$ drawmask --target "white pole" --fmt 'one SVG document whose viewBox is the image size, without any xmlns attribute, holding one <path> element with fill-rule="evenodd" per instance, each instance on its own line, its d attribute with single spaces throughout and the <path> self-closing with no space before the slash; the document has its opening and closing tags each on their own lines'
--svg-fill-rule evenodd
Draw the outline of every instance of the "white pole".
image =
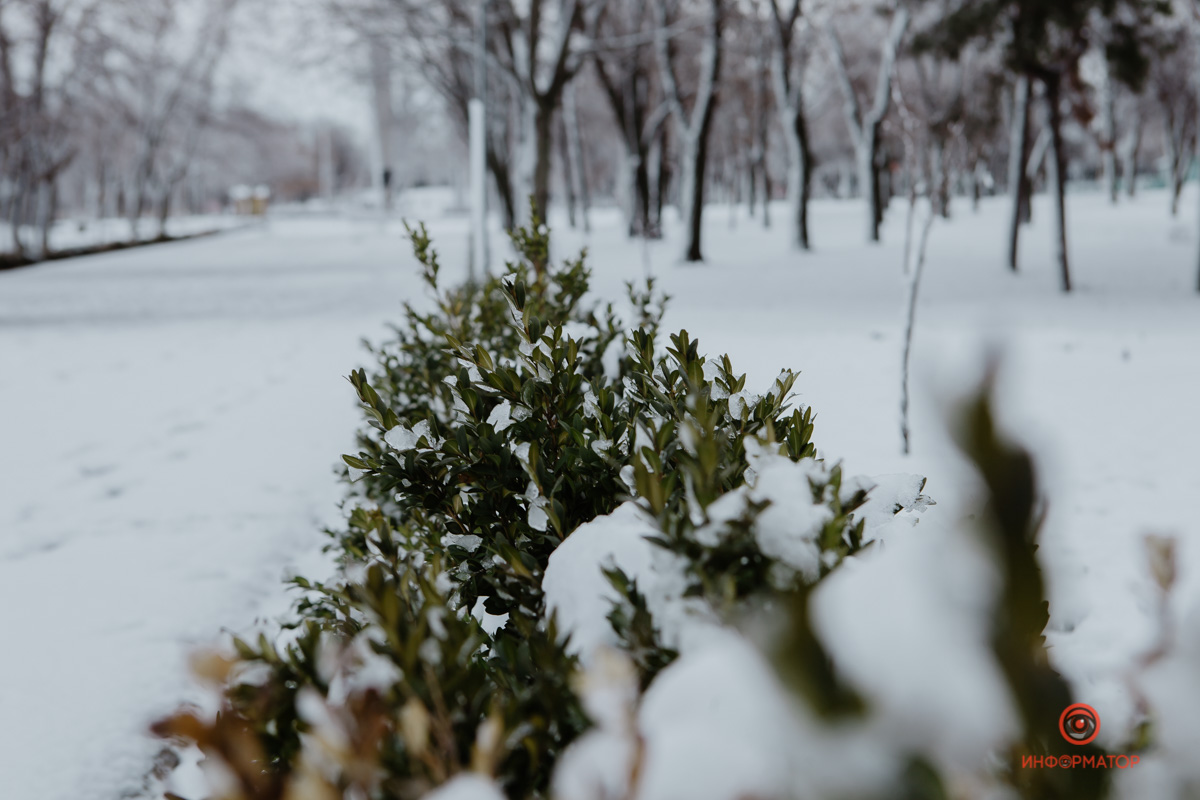
<svg viewBox="0 0 1200 800">
<path fill-rule="evenodd" d="M 469 100 L 468 111 L 469 135 L 469 171 L 472 241 L 471 278 L 488 273 L 488 257 L 486 191 L 486 173 L 485 108 L 483 100 L 476 98 Z"/>
<path fill-rule="evenodd" d="M 489 273 L 489 247 L 487 225 L 486 109 L 487 81 L 486 55 L 487 49 L 487 0 L 476 0 L 476 32 L 474 46 L 474 97 L 468 103 L 469 165 L 471 207 L 472 251 L 469 275 L 471 280 Z"/>
</svg>

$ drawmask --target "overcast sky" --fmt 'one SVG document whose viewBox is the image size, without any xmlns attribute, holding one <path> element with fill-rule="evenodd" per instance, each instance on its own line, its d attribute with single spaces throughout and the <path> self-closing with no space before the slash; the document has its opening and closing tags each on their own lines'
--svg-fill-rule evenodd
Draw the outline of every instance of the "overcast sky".
<svg viewBox="0 0 1200 800">
<path fill-rule="evenodd" d="M 306 0 L 253 0 L 240 9 L 241 16 L 228 63 L 228 79 L 251 105 L 274 116 L 307 121 L 326 119 L 336 120 L 356 130 L 365 140 L 370 130 L 370 109 L 366 85 L 352 74 L 357 63 L 357 55 L 347 40 L 308 9 Z"/>
</svg>

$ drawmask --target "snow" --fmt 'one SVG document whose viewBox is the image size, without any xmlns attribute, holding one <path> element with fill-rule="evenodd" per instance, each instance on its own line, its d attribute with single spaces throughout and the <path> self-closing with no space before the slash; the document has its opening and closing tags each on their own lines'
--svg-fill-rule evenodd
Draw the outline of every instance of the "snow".
<svg viewBox="0 0 1200 800">
<path fill-rule="evenodd" d="M 879 764 L 901 754 L 878 750 L 879 741 L 908 741 L 951 770 L 969 768 L 1014 726 L 1012 711 L 980 633 L 989 574 L 966 542 L 980 487 L 946 430 L 956 401 L 978 384 L 989 349 L 1002 355 L 997 411 L 1002 425 L 1035 453 L 1049 510 L 1039 550 L 1051 599 L 1050 658 L 1071 682 L 1078 700 L 1095 705 L 1104 719 L 1100 744 L 1118 748 L 1129 736 L 1140 691 L 1169 732 L 1170 744 L 1140 778 L 1122 777 L 1130 796 L 1153 796 L 1154 789 L 1193 773 L 1186 759 L 1200 741 L 1194 650 L 1186 648 L 1143 673 L 1137 663 L 1160 636 L 1159 606 L 1142 538 L 1148 532 L 1179 536 L 1179 574 L 1167 627 L 1177 640 L 1200 619 L 1200 562 L 1192 497 L 1200 479 L 1200 419 L 1193 409 L 1200 385 L 1200 320 L 1195 311 L 1195 190 L 1186 195 L 1179 222 L 1168 217 L 1164 194 L 1150 192 L 1113 210 L 1099 196 L 1071 195 L 1069 208 L 1076 292 L 1067 297 L 1058 292 L 1047 206 L 1037 198 L 1034 226 L 1024 234 L 1022 273 L 1013 276 L 1002 264 L 1005 200 L 985 200 L 978 216 L 958 200 L 953 220 L 933 228 L 914 344 L 913 456 L 900 456 L 898 414 L 905 283 L 901 273 L 902 215 L 890 214 L 880 247 L 860 244 L 858 204 L 817 202 L 813 210 L 816 253 L 793 254 L 781 229 L 765 232 L 740 213 L 729 227 L 724 213 L 707 215 L 704 266 L 678 264 L 672 239 L 649 245 L 651 272 L 671 297 L 665 331 L 686 327 L 708 353 L 728 352 L 751 389 L 765 389 L 781 366 L 800 369 L 799 400 L 817 409 L 815 438 L 822 456 L 843 460 L 848 469 L 884 472 L 863 514 L 882 546 L 849 563 L 813 596 L 815 621 L 839 667 L 877 707 L 854 763 Z M 601 293 L 616 296 L 618 281 L 638 278 L 641 245 L 604 235 L 603 212 L 595 212 L 588 247 Z M 688 791 L 721 793 L 718 779 L 692 781 L 720 749 L 699 728 L 682 724 L 678 735 L 693 742 L 663 774 L 688 777 Z M 888 521 L 892 497 L 924 507 L 915 473 L 930 478 L 926 491 L 939 502 L 914 529 L 911 513 Z M 557 254 L 572 253 L 586 238 L 570 233 L 555 240 Z M 685 653 L 650 689 L 696 659 L 700 649 Z M 703 683 L 680 695 L 703 707 Z M 744 784 L 752 794 L 767 773 L 754 772 Z M 737 514 L 736 499 L 721 514 Z"/>
<path fill-rule="evenodd" d="M 863 245 L 859 204 L 820 200 L 811 209 L 815 253 L 794 254 L 783 223 L 764 233 L 757 222 L 713 206 L 706 214 L 704 266 L 678 265 L 679 230 L 644 248 L 660 287 L 672 296 L 664 331 L 685 327 L 709 354 L 729 353 L 736 370 L 748 372 L 746 400 L 770 387 L 781 366 L 799 369 L 798 400 L 815 408 L 818 454 L 873 477 L 876 496 L 916 502 L 918 473 L 938 507 L 891 522 L 882 498 L 863 511 L 880 544 L 840 568 L 813 597 L 814 621 L 835 661 L 877 708 L 869 722 L 814 740 L 815 723 L 789 704 L 753 644 L 677 603 L 678 570 L 642 538 L 649 524 L 626 506 L 579 529 L 557 551 L 544 578 L 549 601 L 591 669 L 614 642 L 605 617 L 613 594 L 598 566 L 615 562 L 632 576 L 684 645 L 684 656 L 656 679 L 637 713 L 648 755 L 639 798 L 769 796 L 803 769 L 809 784 L 861 788 L 886 779 L 898 730 L 945 765 L 970 764 L 1008 729 L 1012 715 L 978 629 L 990 577 L 960 520 L 973 510 L 980 487 L 946 432 L 948 408 L 977 381 L 988 346 L 1002 353 L 997 415 L 1037 456 L 1048 509 L 1040 550 L 1051 600 L 1050 657 L 1102 716 L 1101 743 L 1112 747 L 1130 728 L 1137 686 L 1161 717 L 1165 752 L 1119 777 L 1129 796 L 1162 796 L 1200 743 L 1194 629 L 1200 614 L 1200 552 L 1194 504 L 1200 446 L 1200 317 L 1195 310 L 1196 192 L 1187 192 L 1179 221 L 1169 218 L 1164 194 L 1149 192 L 1112 210 L 1099 195 L 1072 194 L 1068 208 L 1076 293 L 1058 292 L 1047 204 L 1037 197 L 1017 276 L 1002 265 L 1005 202 L 986 199 L 978 216 L 961 200 L 932 230 L 913 349 L 913 456 L 900 455 L 898 409 L 905 280 L 901 272 L 903 213 L 889 212 L 880 246 Z M 287 608 L 279 578 L 291 570 L 320 574 L 320 524 L 337 520 L 336 456 L 351 449 L 359 412 L 344 375 L 367 360 L 357 341 L 399 317 L 400 301 L 423 297 L 416 270 L 396 222 L 314 217 L 286 219 L 216 237 L 66 261 L 0 274 L 0 600 L 7 609 L 0 672 L 0 775 L 14 800 L 105 798 L 138 792 L 159 745 L 144 734 L 148 721 L 195 695 L 184 672 L 186 653 Z M 595 209 L 589 238 L 554 217 L 556 258 L 588 246 L 597 295 L 614 300 L 644 274 L 643 243 L 627 241 L 615 210 Z M 564 797 L 622 797 L 612 775 L 634 757 L 628 734 L 613 722 L 578 742 L 563 760 Z M 1179 575 L 1168 624 L 1179 650 L 1142 676 L 1135 662 L 1158 641 L 1161 611 L 1141 539 L 1148 532 L 1179 536 Z M 439 215 L 427 220 L 451 281 L 466 260 L 466 219 Z M 487 781 L 464 775 L 440 790 L 452 799 L 500 796 Z M 857 764 L 855 776 L 829 774 L 822 761 Z M 966 699 L 981 721 L 962 720 Z"/>
<path fill-rule="evenodd" d="M 505 796 L 493 782 L 479 775 L 468 773 L 463 773 L 453 778 L 445 784 L 427 795 L 428 800 L 505 800 Z"/>
<path fill-rule="evenodd" d="M 610 514 L 598 517 L 580 526 L 551 553 L 542 583 L 548 613 L 554 614 L 561 636 L 570 636 L 569 650 L 587 661 L 603 646 L 615 647 L 620 643 L 607 619 L 608 613 L 620 597 L 603 573 L 606 568 L 618 567 L 645 592 L 648 585 L 662 577 L 654 569 L 655 556 L 660 550 L 644 538 L 656 529 L 633 501 L 623 504 Z"/>
<path fill-rule="evenodd" d="M 735 800 L 740 797 L 786 797 L 797 755 L 793 748 L 796 738 L 789 698 L 768 665 L 751 646 L 732 633 L 724 641 L 687 656 L 666 669 L 651 686 L 643 701 L 639 718 L 640 730 L 645 739 L 646 761 L 638 795 L 651 800 L 686 797 L 696 800 Z"/>
<path fill-rule="evenodd" d="M 829 576 L 813 596 L 812 620 L 836 665 L 870 703 L 882 736 L 918 751 L 936 754 L 943 765 L 969 770 L 984 762 L 987 753 L 1019 730 L 1005 683 L 990 649 L 991 603 L 996 587 L 996 578 L 978 544 L 969 538 L 969 531 L 941 526 L 932 514 L 907 535 L 899 535 L 849 561 Z"/>
<path fill-rule="evenodd" d="M 428 421 L 422 420 L 410 429 L 404 425 L 399 425 L 389 430 L 385 435 L 384 440 L 390 447 L 399 452 L 417 449 L 420 441 L 424 440 L 429 447 L 434 448 L 440 446 L 440 440 L 433 435 L 431 427 Z"/>
<path fill-rule="evenodd" d="M 422 297 L 415 266 L 398 225 L 383 227 L 376 221 L 297 219 L 215 237 L 129 250 L 0 273 L 0 604 L 7 608 L 0 647 L 0 795 L 13 800 L 108 799 L 138 792 L 160 745 L 146 734 L 149 722 L 195 696 L 187 672 L 187 654 L 217 641 L 223 628 L 244 631 L 258 618 L 283 612 L 290 601 L 281 582 L 289 573 L 323 574 L 321 525 L 335 523 L 343 490 L 334 479 L 339 454 L 354 450 L 353 433 L 360 420 L 353 389 L 343 376 L 368 360 L 359 339 L 381 334 L 383 323 L 399 317 L 401 299 Z M 453 238 L 441 244 L 449 268 L 463 260 Z"/>
<path fill-rule="evenodd" d="M 1200 417 L 1193 406 L 1200 393 L 1200 315 L 1196 314 L 1197 187 L 1189 185 L 1177 220 L 1169 217 L 1166 194 L 1152 191 L 1112 209 L 1100 195 L 1071 194 L 1067 209 L 1076 292 L 1060 293 L 1052 244 L 1052 212 L 1044 197 L 1034 198 L 1034 225 L 1023 233 L 1021 273 L 1013 275 L 1003 263 L 1006 199 L 985 199 L 978 215 L 957 198 L 950 222 L 937 221 L 931 234 L 913 347 L 912 456 L 901 456 L 898 419 L 905 280 L 902 274 L 903 213 L 888 212 L 881 245 L 862 244 L 860 204 L 818 200 L 811 210 L 815 252 L 794 254 L 781 223 L 764 232 L 758 222 L 715 206 L 707 211 L 703 266 L 678 263 L 674 227 L 666 241 L 649 244 L 650 271 L 670 298 L 664 332 L 685 327 L 708 354 L 727 352 L 750 390 L 764 391 L 782 366 L 799 370 L 798 400 L 817 410 L 814 437 L 821 455 L 843 461 L 849 472 L 921 474 L 938 506 L 925 514 L 952 521 L 974 512 L 980 486 L 946 430 L 956 399 L 977 385 L 989 348 L 1001 354 L 997 411 L 1001 424 L 1035 452 L 1048 509 L 1040 547 L 1051 602 L 1050 657 L 1072 682 L 1080 701 L 1095 704 L 1105 721 L 1100 739 L 1127 731 L 1134 717 L 1128 678 L 1132 663 L 1152 646 L 1158 628 L 1156 591 L 1146 564 L 1142 535 L 1151 531 L 1180 537 L 1179 620 L 1200 609 L 1200 545 L 1192 496 L 1200 482 Z M 586 242 L 600 293 L 619 297 L 621 281 L 642 276 L 642 244 L 607 234 L 607 212 L 595 211 L 591 238 L 569 232 L 556 238 L 555 254 L 567 255 Z M 1200 719 L 1193 720 L 1183 741 L 1200 743 Z M 781 206 L 772 209 L 773 221 L 787 219 Z"/>
<path fill-rule="evenodd" d="M 727 631 L 667 667 L 650 686 L 643 699 L 638 719 L 645 749 L 639 797 L 667 800 L 684 797 L 700 800 L 734 800 L 747 797 L 817 797 L 868 796 L 885 791 L 898 760 L 868 728 L 851 723 L 819 723 L 781 683 L 772 667 L 755 645 L 735 631 Z"/>
<path fill-rule="evenodd" d="M 814 580 L 819 572 L 820 551 L 816 540 L 823 526 L 833 517 L 826 505 L 814 502 L 809 484 L 810 477 L 821 476 L 822 470 L 813 458 L 793 463 L 786 455 L 766 454 L 750 460 L 754 474 L 748 484 L 749 499 L 759 502 L 770 502 L 758 518 L 755 533 L 759 547 L 764 554 L 794 569 L 809 580 Z"/>
</svg>

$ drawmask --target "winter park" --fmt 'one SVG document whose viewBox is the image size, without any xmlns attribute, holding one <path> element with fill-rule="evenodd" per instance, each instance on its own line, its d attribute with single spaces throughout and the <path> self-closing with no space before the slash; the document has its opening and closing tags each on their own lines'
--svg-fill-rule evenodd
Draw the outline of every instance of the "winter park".
<svg viewBox="0 0 1200 800">
<path fill-rule="evenodd" d="M 0 800 L 1169 800 L 1200 797 L 1200 528 L 1200 3 L 1195 0 L 0 0 L 0 603 Z"/>
</svg>

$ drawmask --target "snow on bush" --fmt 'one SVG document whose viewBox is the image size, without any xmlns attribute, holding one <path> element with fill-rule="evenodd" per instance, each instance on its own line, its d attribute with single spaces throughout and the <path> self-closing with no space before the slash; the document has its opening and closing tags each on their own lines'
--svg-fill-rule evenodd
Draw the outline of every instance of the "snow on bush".
<svg viewBox="0 0 1200 800">
<path fill-rule="evenodd" d="M 919 476 L 852 477 L 814 455 L 812 410 L 792 406 L 790 371 L 756 394 L 727 358 L 706 358 L 686 332 L 661 337 L 662 297 L 630 287 L 635 319 L 628 329 L 609 306 L 585 302 L 589 277 L 581 259 L 553 267 L 545 228 L 536 226 L 513 236 L 520 258 L 503 277 L 445 292 L 438 286 L 438 260 L 422 228 L 411 235 L 433 297 L 432 311 L 409 307 L 393 341 L 377 350 L 378 370 L 351 375 L 367 421 L 356 454 L 345 457 L 350 485 L 344 529 L 331 532 L 342 569 L 329 581 L 294 580 L 303 593 L 295 618 L 277 640 L 235 641 L 236 656 L 213 661 L 223 693 L 221 714 L 185 711 L 159 724 L 158 733 L 196 743 L 224 776 L 217 796 L 246 800 L 365 798 L 641 800 L 825 797 L 1101 797 L 1109 789 L 1109 770 L 1023 770 L 1021 759 L 1063 751 L 1056 721 L 1072 690 L 1050 664 L 1042 635 L 1048 616 L 1036 547 L 1035 485 L 1029 457 L 994 433 L 985 394 L 964 416 L 961 439 L 990 492 L 990 503 L 973 523 L 913 526 L 930 503 Z M 1163 650 L 1147 678 L 1147 715 L 1187 681 L 1188 660 L 1174 661 Z M 1156 757 L 1168 783 L 1182 757 L 1168 750 Z M 1189 722 L 1165 710 L 1163 728 L 1177 735 Z M 1074 753 L 1104 755 L 1095 743 Z"/>
</svg>

